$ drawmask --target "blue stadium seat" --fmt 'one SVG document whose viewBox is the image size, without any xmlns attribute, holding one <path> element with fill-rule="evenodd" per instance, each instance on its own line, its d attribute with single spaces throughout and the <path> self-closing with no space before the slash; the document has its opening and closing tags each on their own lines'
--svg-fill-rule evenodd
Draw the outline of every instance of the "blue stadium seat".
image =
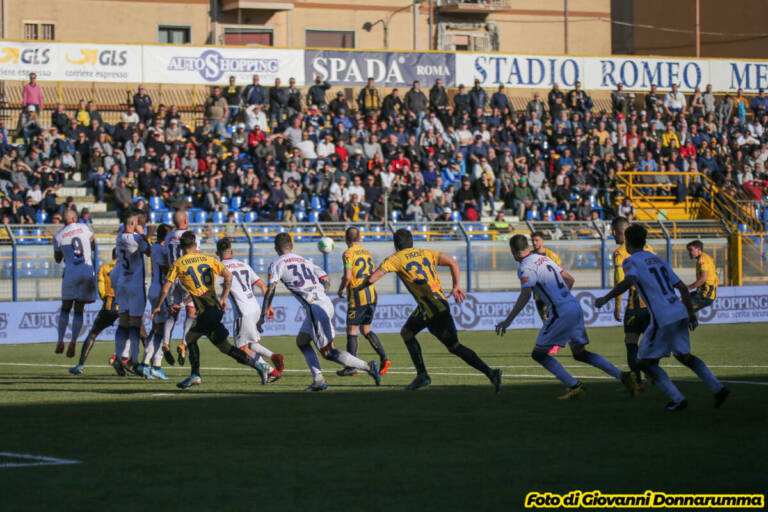
<svg viewBox="0 0 768 512">
<path fill-rule="evenodd" d="M 19 273 L 20 277 L 27 278 L 35 277 L 35 269 L 34 265 L 32 261 L 27 260 L 21 263 L 21 268 Z"/>
<path fill-rule="evenodd" d="M 305 222 L 307 215 L 305 211 L 303 210 L 299 210 L 295 212 L 295 216 L 296 216 L 298 222 Z"/>
<path fill-rule="evenodd" d="M 170 224 L 174 223 L 173 222 L 173 218 L 174 212 L 169 210 L 165 210 L 162 214 L 162 219 L 163 223 Z"/>
<path fill-rule="evenodd" d="M 304 235 L 303 237 L 304 229 L 301 227 L 294 227 L 291 232 L 294 240 L 295 242 L 299 242 L 304 241 Z"/>
<path fill-rule="evenodd" d="M 391 221 L 397 223 L 399 219 L 400 215 L 400 213 L 398 210 L 394 210 L 390 213 L 390 217 Z"/>
<path fill-rule="evenodd" d="M 149 213 L 149 219 L 150 223 L 155 224 L 157 224 L 162 218 L 162 214 L 156 211 L 152 210 Z"/>
<path fill-rule="evenodd" d="M 373 240 L 377 241 L 381 241 L 384 240 L 383 230 L 382 226 L 378 225 L 373 225 L 370 231 L 374 233 L 373 238 Z"/>
<path fill-rule="evenodd" d="M 212 221 L 214 223 L 222 223 L 226 220 L 223 212 L 219 211 L 215 211 L 217 212 L 213 212 Z"/>
<path fill-rule="evenodd" d="M 268 242 L 272 242 L 273 239 L 272 230 L 269 226 L 264 226 L 260 228 L 261 234 L 257 239 L 257 241 L 268 243 Z"/>
<path fill-rule="evenodd" d="M 165 209 L 166 208 L 164 203 L 162 199 L 158 196 L 154 196 L 149 198 L 149 205 L 151 210 Z"/>
<path fill-rule="evenodd" d="M 321 201 L 320 203 L 320 198 L 317 196 L 312 196 L 311 201 L 311 209 L 317 211 L 321 210 L 322 208 Z"/>
<path fill-rule="evenodd" d="M 36 214 L 36 222 L 39 224 L 43 224 L 47 222 L 48 218 L 48 214 L 46 211 L 42 210 L 38 210 Z"/>
<path fill-rule="evenodd" d="M 309 222 L 313 223 L 318 222 L 319 218 L 319 212 L 316 210 L 314 210 L 309 212 Z"/>
<path fill-rule="evenodd" d="M 208 212 L 204 210 L 200 209 L 201 210 L 196 211 L 194 215 L 194 223 L 206 223 L 208 219 Z"/>
<path fill-rule="evenodd" d="M 12 278 L 12 273 L 13 265 L 12 261 L 6 261 L 3 263 L 2 272 L 2 276 L 4 279 L 8 279 Z"/>
<path fill-rule="evenodd" d="M 238 195 L 234 195 L 231 199 L 230 204 L 230 209 L 232 210 L 239 211 L 241 207 L 242 203 L 242 197 Z"/>
<path fill-rule="evenodd" d="M 258 216 L 257 212 L 253 211 L 249 211 L 251 212 L 246 212 L 244 218 L 244 222 L 248 223 L 252 223 L 257 221 L 258 220 Z"/>
<path fill-rule="evenodd" d="M 238 223 L 242 222 L 242 213 L 239 211 L 234 211 L 233 214 L 233 222 Z"/>
<path fill-rule="evenodd" d="M 540 214 L 539 210 L 528 210 L 525 216 L 525 220 L 540 220 Z"/>
<path fill-rule="evenodd" d="M 193 196 L 189 195 L 188 195 L 184 197 L 185 202 L 189 203 L 194 205 L 195 201 Z"/>
<path fill-rule="evenodd" d="M 426 234 L 429 230 L 427 225 L 419 225 L 416 230 L 414 234 L 413 239 L 416 241 L 426 241 L 427 239 L 427 234 Z"/>
<path fill-rule="evenodd" d="M 462 218 L 460 212 L 456 210 L 453 210 L 450 217 L 453 222 L 461 222 L 462 220 Z"/>
</svg>

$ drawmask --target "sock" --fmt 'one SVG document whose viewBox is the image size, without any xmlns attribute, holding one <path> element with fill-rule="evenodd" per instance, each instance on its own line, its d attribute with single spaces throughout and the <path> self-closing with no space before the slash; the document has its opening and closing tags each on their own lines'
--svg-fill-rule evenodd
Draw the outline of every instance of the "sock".
<svg viewBox="0 0 768 512">
<path fill-rule="evenodd" d="M 159 368 L 162 366 L 163 356 L 162 345 L 164 334 L 161 332 L 155 332 L 154 347 L 154 353 L 152 357 L 152 364 L 154 368 Z"/>
<path fill-rule="evenodd" d="M 672 382 L 667 373 L 656 362 L 647 366 L 646 372 L 653 377 L 655 383 L 673 402 L 677 403 L 685 399 L 684 395 L 679 390 Z"/>
<path fill-rule="evenodd" d="M 337 349 L 330 349 L 326 358 L 339 364 L 345 367 L 355 368 L 364 371 L 369 371 L 369 366 L 367 362 L 343 350 Z"/>
<path fill-rule="evenodd" d="M 724 387 L 712 373 L 706 364 L 698 357 L 691 355 L 688 366 L 704 383 L 708 385 L 713 392 L 716 393 Z"/>
<path fill-rule="evenodd" d="M 486 375 L 490 375 L 491 369 L 479 357 L 473 350 L 459 343 L 452 351 L 452 352 L 466 362 L 469 365 Z"/>
<path fill-rule="evenodd" d="M 192 374 L 200 375 L 200 356 L 199 347 L 197 342 L 191 344 L 187 344 L 188 350 L 188 357 Z"/>
<path fill-rule="evenodd" d="M 128 327 L 128 333 L 130 344 L 130 358 L 133 363 L 138 363 L 139 359 L 140 343 L 140 327 Z"/>
<path fill-rule="evenodd" d="M 642 375 L 639 367 L 637 363 L 637 356 L 639 347 L 635 342 L 630 344 L 626 344 L 627 358 L 628 365 L 631 371 L 635 374 L 638 384 L 641 383 Z"/>
<path fill-rule="evenodd" d="M 60 310 L 58 326 L 58 342 L 59 344 L 63 343 L 66 331 L 69 321 L 69 311 Z"/>
<path fill-rule="evenodd" d="M 536 359 L 541 365 L 569 388 L 575 386 L 579 381 L 571 375 L 556 358 L 554 358 L 547 354 L 544 354 L 537 359 Z"/>
<path fill-rule="evenodd" d="M 415 337 L 409 340 L 405 340 L 405 344 L 415 368 L 416 368 L 418 374 L 426 374 L 427 372 L 423 359 L 420 345 Z"/>
<path fill-rule="evenodd" d="M 357 335 L 347 334 L 347 352 L 352 355 L 356 356 L 358 348 L 358 344 Z"/>
<path fill-rule="evenodd" d="M 249 366 L 256 367 L 256 363 L 255 358 L 251 358 L 246 352 L 238 348 L 233 345 L 230 345 L 227 351 L 227 355 L 231 357 L 241 364 Z"/>
<path fill-rule="evenodd" d="M 313 379 L 316 381 L 322 378 L 322 371 L 320 367 L 320 363 L 316 353 L 310 344 L 299 346 L 299 348 L 305 357 L 305 360 L 313 376 Z"/>
<path fill-rule="evenodd" d="M 377 335 L 372 331 L 368 332 L 370 333 L 364 335 L 368 341 L 371 346 L 375 351 L 382 361 L 387 359 L 386 354 L 380 341 Z"/>
<path fill-rule="evenodd" d="M 116 330 L 115 337 L 115 354 L 117 358 L 123 359 L 127 356 L 123 354 L 126 347 L 126 342 L 128 338 L 128 328 L 122 326 L 118 326 Z"/>
<path fill-rule="evenodd" d="M 83 312 L 76 312 L 73 314 L 72 325 L 72 335 L 71 339 L 72 343 L 76 342 L 79 336 L 83 326 L 83 320 L 84 316 Z"/>
<path fill-rule="evenodd" d="M 185 318 L 184 325 L 184 330 L 182 339 L 182 343 L 186 345 L 186 336 L 196 319 L 191 317 L 187 314 Z"/>
<path fill-rule="evenodd" d="M 252 351 L 256 354 L 260 355 L 269 360 L 274 354 L 272 351 L 265 347 L 259 342 L 257 343 L 250 343 L 249 346 Z"/>
<path fill-rule="evenodd" d="M 94 332 L 90 332 L 84 341 L 81 349 L 81 353 L 79 361 L 79 365 L 84 365 L 88 356 L 90 351 L 95 343 L 96 335 Z"/>
<path fill-rule="evenodd" d="M 164 329 L 162 343 L 165 344 L 170 344 L 173 330 L 175 326 L 176 320 L 171 317 L 164 325 Z"/>
<path fill-rule="evenodd" d="M 622 371 L 610 362 L 600 354 L 590 352 L 585 350 L 583 358 L 578 359 L 588 364 L 601 370 L 607 374 L 617 379 L 621 378 Z"/>
</svg>

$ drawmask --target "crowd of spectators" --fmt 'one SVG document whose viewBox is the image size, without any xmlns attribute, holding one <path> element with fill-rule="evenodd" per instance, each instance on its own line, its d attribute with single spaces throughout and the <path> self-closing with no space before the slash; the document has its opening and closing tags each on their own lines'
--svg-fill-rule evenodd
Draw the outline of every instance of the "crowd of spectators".
<svg viewBox="0 0 768 512">
<path fill-rule="evenodd" d="M 676 88 L 661 94 L 654 87 L 641 99 L 619 87 L 611 93 L 611 109 L 596 111 L 593 100 L 577 81 L 573 90 L 563 92 L 556 83 L 544 98 L 537 91 L 524 110 L 516 112 L 502 84 L 491 95 L 477 83 L 468 91 L 462 85 L 451 98 L 439 79 L 426 91 L 417 80 L 407 91 L 380 91 L 372 79 L 351 99 L 318 76 L 305 94 L 296 87 L 294 79 L 265 88 L 256 75 L 248 86 L 238 85 L 233 76 L 226 87 L 213 87 L 203 106 L 198 127 L 185 124 L 177 106 L 155 105 L 142 85 L 117 124 L 106 124 L 93 102 L 81 101 L 73 111 L 58 103 L 46 123 L 40 117 L 44 98 L 33 74 L 23 90 L 23 105 L 16 129 L 19 144 L 13 145 L 5 126 L 0 123 L 0 189 L 3 221 L 24 223 L 59 217 L 70 202 L 57 205 L 57 191 L 74 172 L 80 172 L 99 202 L 111 195 L 119 212 L 140 197 L 146 206 L 159 197 L 168 208 L 195 207 L 210 212 L 253 212 L 249 218 L 262 220 L 381 221 L 393 213 L 406 221 L 448 220 L 458 217 L 473 221 L 508 208 L 522 218 L 582 220 L 615 215 L 618 190 L 617 172 L 635 170 L 649 173 L 638 178 L 649 195 L 667 195 L 677 200 L 708 193 L 706 183 L 660 172 L 701 171 L 727 191 L 745 190 L 759 200 L 764 196 L 768 155 L 768 100 L 763 91 L 748 101 L 741 92 L 716 99 L 710 86 L 687 97 Z M 617 209 L 632 217 L 632 203 L 624 200 Z"/>
</svg>

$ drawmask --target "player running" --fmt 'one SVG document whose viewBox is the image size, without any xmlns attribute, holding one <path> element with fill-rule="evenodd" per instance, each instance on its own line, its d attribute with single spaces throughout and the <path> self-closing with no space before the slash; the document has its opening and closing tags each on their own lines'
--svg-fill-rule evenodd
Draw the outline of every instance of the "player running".
<svg viewBox="0 0 768 512">
<path fill-rule="evenodd" d="M 645 331 L 638 355 L 640 367 L 653 378 L 656 385 L 669 396 L 670 401 L 663 409 L 668 412 L 680 411 L 687 407 L 687 400 L 673 383 L 667 374 L 659 365 L 659 360 L 672 354 L 683 364 L 691 369 L 714 392 L 714 407 L 719 408 L 731 392 L 718 381 L 703 361 L 690 353 L 690 339 L 688 329 L 694 330 L 698 324 L 695 312 L 688 289 L 665 261 L 643 249 L 646 243 L 647 231 L 642 225 L 634 224 L 626 229 L 626 247 L 631 256 L 624 261 L 624 280 L 617 284 L 609 293 L 595 301 L 595 306 L 599 308 L 634 285 L 638 289 L 648 307 L 651 318 L 650 327 Z M 675 293 L 675 288 L 679 292 L 682 302 Z"/>
<path fill-rule="evenodd" d="M 162 343 L 165 331 L 165 323 L 169 321 L 170 316 L 167 301 L 163 301 L 160 312 L 153 317 L 152 329 L 146 343 L 142 363 L 137 369 L 143 377 L 148 379 L 159 378 L 163 380 L 168 380 L 161 367 L 164 354 L 173 361 L 172 356 L 169 351 L 164 351 Z M 172 228 L 169 224 L 162 224 L 157 227 L 156 240 L 150 247 L 150 259 L 152 272 L 149 293 L 150 304 L 155 304 L 160 293 L 168 271 L 165 247 L 165 238 Z"/>
<path fill-rule="evenodd" d="M 588 364 L 597 368 L 623 383 L 634 397 L 638 393 L 637 384 L 633 372 L 623 372 L 601 355 L 589 351 L 585 348 L 589 341 L 585 327 L 582 308 L 570 291 L 575 281 L 573 277 L 548 257 L 532 253 L 525 235 L 514 235 L 509 243 L 513 257 L 519 263 L 518 274 L 521 284 L 521 291 L 516 303 L 506 319 L 496 325 L 497 335 L 503 335 L 514 319 L 525 307 L 534 291 L 538 292 L 545 302 L 551 314 L 539 333 L 531 357 L 567 386 L 566 393 L 557 399 L 568 400 L 577 398 L 585 393 L 583 384 L 569 373 L 559 361 L 549 355 L 550 348 L 554 345 L 569 345 L 575 360 Z"/>
<path fill-rule="evenodd" d="M 546 256 L 555 262 L 558 266 L 562 268 L 562 262 L 559 256 L 554 252 L 548 249 L 543 246 L 544 240 L 544 233 L 541 231 L 537 231 L 532 234 L 531 239 L 533 247 L 533 253 Z M 548 315 L 546 303 L 540 298 L 538 294 L 534 293 L 534 298 L 537 311 L 543 323 L 546 323 Z M 549 351 L 550 355 L 556 355 L 562 347 L 556 345 Z"/>
<path fill-rule="evenodd" d="M 628 366 L 635 375 L 639 388 L 643 390 L 642 375 L 637 364 L 638 343 L 642 334 L 650 324 L 650 315 L 646 306 L 635 287 L 630 287 L 628 296 L 627 305 L 623 321 Z M 615 217 L 611 223 L 614 239 L 619 246 L 614 252 L 613 256 L 614 274 L 614 285 L 624 280 L 623 262 L 631 255 L 626 249 L 625 238 L 625 231 L 629 225 L 629 221 L 624 217 Z M 614 317 L 617 322 L 621 322 L 621 294 L 615 299 Z M 652 248 L 646 244 L 643 250 L 653 253 Z"/>
<path fill-rule="evenodd" d="M 359 229 L 350 226 L 345 233 L 345 241 L 348 247 L 342 256 L 344 271 L 338 291 L 338 295 L 341 299 L 346 289 L 348 298 L 347 311 L 347 350 L 351 355 L 356 355 L 358 346 L 357 337 L 359 325 L 362 333 L 380 358 L 380 375 L 386 374 L 391 364 L 377 335 L 371 329 L 377 302 L 377 294 L 374 286 L 370 286 L 359 292 L 353 290 L 362 283 L 363 279 L 371 275 L 374 271 L 372 255 L 359 244 L 360 238 Z M 354 376 L 357 372 L 352 368 L 344 368 L 336 373 L 340 376 Z"/>
<path fill-rule="evenodd" d="M 284 370 L 284 355 L 274 353 L 261 343 L 261 336 L 256 324 L 261 315 L 261 305 L 254 295 L 253 286 L 257 286 L 263 295 L 268 288 L 251 267 L 243 262 L 234 258 L 230 238 L 224 237 L 217 242 L 217 254 L 224 265 L 234 277 L 234 285 L 231 289 L 229 298 L 234 310 L 234 345 L 251 356 L 256 353 L 257 361 L 267 367 L 268 377 L 264 384 L 276 381 L 280 379 Z M 274 318 L 274 310 L 267 312 L 266 317 L 270 319 Z M 263 358 L 267 358 L 275 365 L 275 369 L 271 368 Z"/>
<path fill-rule="evenodd" d="M 211 256 L 200 253 L 197 247 L 198 240 L 195 232 L 187 231 L 178 239 L 181 254 L 175 261 L 168 274 L 159 296 L 153 307 L 152 318 L 159 314 L 163 303 L 177 279 L 183 288 L 192 298 L 196 312 L 195 321 L 186 334 L 186 339 L 191 369 L 191 376 L 176 385 L 183 390 L 202 383 L 200 372 L 200 355 L 197 341 L 201 336 L 205 336 L 223 353 L 228 355 L 241 364 L 255 368 L 260 374 L 263 382 L 266 378 L 266 367 L 250 357 L 244 351 L 228 343 L 229 332 L 221 322 L 232 282 L 232 275 L 220 261 Z M 216 297 L 215 276 L 222 276 L 224 281 L 221 297 Z"/>
<path fill-rule="evenodd" d="M 378 387 L 381 378 L 376 361 L 368 363 L 345 351 L 334 347 L 335 330 L 333 326 L 334 305 L 326 293 L 330 286 L 330 281 L 323 270 L 310 261 L 293 252 L 293 242 L 289 233 L 279 233 L 275 238 L 275 249 L 279 257 L 270 264 L 266 294 L 264 296 L 261 315 L 256 327 L 261 331 L 265 319 L 265 315 L 270 309 L 277 285 L 281 281 L 305 309 L 306 315 L 296 339 L 297 343 L 313 376 L 313 383 L 304 391 L 323 391 L 328 387 L 322 373 L 317 355 L 311 345 L 312 341 L 325 359 L 335 362 L 345 367 L 349 367 L 368 372 Z"/>
<path fill-rule="evenodd" d="M 111 284 L 110 274 L 116 263 L 116 249 L 112 250 L 112 260 L 100 266 L 98 273 L 98 293 L 103 302 L 102 307 L 96 317 L 92 327 L 82 345 L 79 363 L 75 366 L 69 369 L 70 373 L 77 376 L 84 374 L 84 366 L 88 356 L 99 334 L 107 328 L 112 326 L 118 317 L 118 308 L 114 296 L 114 291 Z"/>
<path fill-rule="evenodd" d="M 710 256 L 703 252 L 703 243 L 699 240 L 695 240 L 687 244 L 687 251 L 691 259 L 696 259 L 696 281 L 688 286 L 688 290 L 696 290 L 690 294 L 694 310 L 698 311 L 711 305 L 716 298 L 717 289 L 719 282 L 715 265 L 713 260 Z"/>
<path fill-rule="evenodd" d="M 77 214 L 72 210 L 64 211 L 65 226 L 54 235 L 53 240 L 54 258 L 57 263 L 64 261 L 65 266 L 63 274 L 61 295 L 62 301 L 58 324 L 58 341 L 54 352 L 58 354 L 64 352 L 64 339 L 69 321 L 70 312 L 74 303 L 74 311 L 72 322 L 71 340 L 67 349 L 66 357 L 74 357 L 77 339 L 83 326 L 85 305 L 95 301 L 96 287 L 95 271 L 92 259 L 92 251 L 94 247 L 94 237 L 87 225 L 78 222 Z"/>
<path fill-rule="evenodd" d="M 405 389 L 414 390 L 431 384 L 416 335 L 425 328 L 442 342 L 450 352 L 458 356 L 468 364 L 487 376 L 498 394 L 501 388 L 502 372 L 498 369 L 491 369 L 474 351 L 460 343 L 452 314 L 437 272 L 437 266 L 446 266 L 450 268 L 452 280 L 452 289 L 450 294 L 458 304 L 464 300 L 465 295 L 459 284 L 460 277 L 458 263 L 448 255 L 431 250 L 413 248 L 412 233 L 405 229 L 398 229 L 394 235 L 394 245 L 397 252 L 384 260 L 376 271 L 362 282 L 354 291 L 358 293 L 376 282 L 389 272 L 396 272 L 416 301 L 417 306 L 400 331 L 417 372 L 417 376 Z"/>
</svg>

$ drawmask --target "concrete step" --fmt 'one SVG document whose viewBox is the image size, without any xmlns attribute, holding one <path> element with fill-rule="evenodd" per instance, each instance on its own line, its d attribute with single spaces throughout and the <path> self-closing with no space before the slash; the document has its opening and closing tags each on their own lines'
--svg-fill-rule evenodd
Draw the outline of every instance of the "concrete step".
<svg viewBox="0 0 768 512">
<path fill-rule="evenodd" d="M 86 181 L 76 180 L 66 180 L 63 186 L 66 187 L 86 187 Z"/>
<path fill-rule="evenodd" d="M 77 198 L 84 197 L 89 195 L 89 189 L 83 186 L 62 186 L 57 192 L 58 197 L 66 197 L 71 196 Z"/>
<path fill-rule="evenodd" d="M 93 201 L 79 201 L 75 201 L 75 203 L 79 212 L 84 208 L 88 208 L 89 212 L 94 213 L 107 212 L 107 207 L 106 203 L 101 202 L 101 203 Z"/>
</svg>

